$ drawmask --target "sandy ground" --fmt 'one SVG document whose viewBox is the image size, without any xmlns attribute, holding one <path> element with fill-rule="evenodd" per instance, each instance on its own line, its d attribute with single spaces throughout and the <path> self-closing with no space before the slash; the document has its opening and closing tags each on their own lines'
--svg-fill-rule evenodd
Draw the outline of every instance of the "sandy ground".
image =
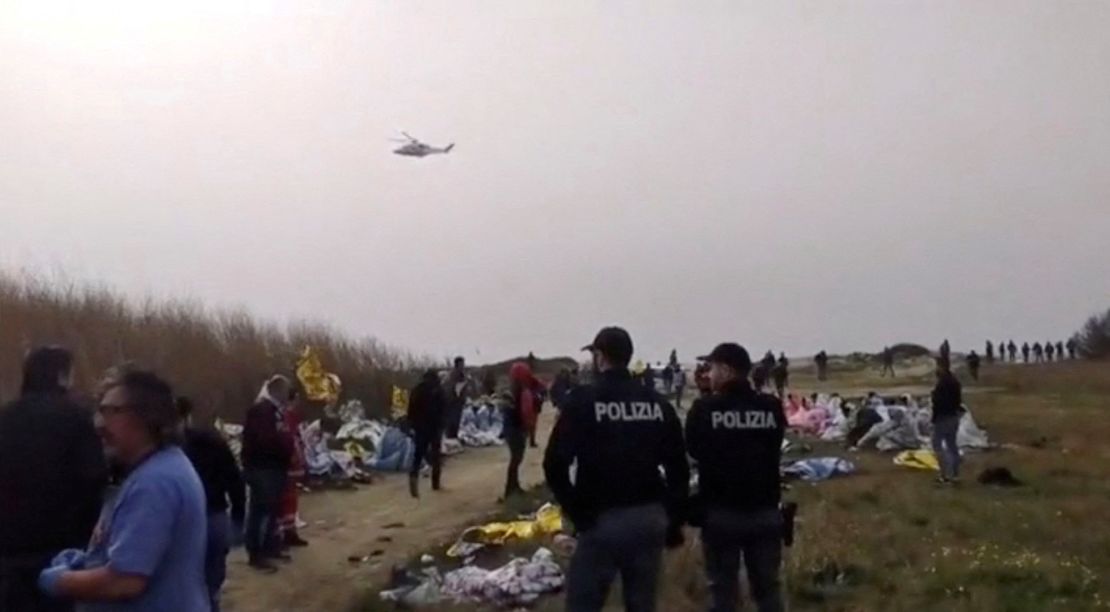
<svg viewBox="0 0 1110 612">
<path fill-rule="evenodd" d="M 347 610 L 356 595 L 386 578 L 392 565 L 405 560 L 436 543 L 452 542 L 462 529 L 496 510 L 504 485 L 508 454 L 506 446 L 470 450 L 449 459 L 443 472 L 444 491 L 432 493 L 428 478 L 421 479 L 422 497 L 417 501 L 408 496 L 406 476 L 398 474 L 379 475 L 373 484 L 350 491 L 316 492 L 301 496 L 301 517 L 310 524 L 301 532 L 311 546 L 293 551 L 294 559 L 274 575 L 261 575 L 248 568 L 243 549 L 234 550 L 229 557 L 229 577 L 224 589 L 224 609 L 236 612 L 312 611 L 327 612 Z M 553 422 L 553 410 L 545 409 L 541 415 L 541 449 L 527 449 L 521 474 L 524 487 L 542 482 L 542 445 Z M 373 555 L 368 563 L 351 563 L 347 557 Z"/>
</svg>

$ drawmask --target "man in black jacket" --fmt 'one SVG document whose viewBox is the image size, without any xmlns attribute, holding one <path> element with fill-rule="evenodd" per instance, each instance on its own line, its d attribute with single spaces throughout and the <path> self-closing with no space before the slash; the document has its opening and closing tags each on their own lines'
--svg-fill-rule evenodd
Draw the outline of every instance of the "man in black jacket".
<svg viewBox="0 0 1110 612">
<path fill-rule="evenodd" d="M 20 399 L 0 409 L 0 611 L 59 612 L 72 609 L 72 603 L 48 598 L 35 586 L 39 573 L 60 550 L 71 548 L 85 549 L 99 514 L 102 493 L 107 484 L 108 471 L 100 439 L 94 429 L 92 415 L 69 400 L 68 393 L 72 378 L 72 355 L 66 350 L 55 346 L 33 350 L 25 360 Z"/>
<path fill-rule="evenodd" d="M 415 447 L 414 458 L 409 476 L 409 486 L 411 497 L 419 498 L 419 472 L 425 458 L 432 469 L 432 490 L 440 490 L 441 466 L 441 441 L 446 401 L 439 379 L 438 373 L 434 370 L 427 370 L 421 380 L 411 391 L 407 415 L 408 420 L 413 432 Z"/>
<path fill-rule="evenodd" d="M 239 467 L 229 445 L 216 430 L 194 427 L 192 421 L 193 404 L 188 397 L 178 397 L 175 402 L 181 422 L 183 449 L 198 475 L 205 490 L 207 513 L 207 545 L 205 559 L 205 577 L 209 593 L 212 612 L 220 612 L 219 594 L 226 577 L 226 558 L 232 542 L 239 540 L 243 531 L 245 514 L 245 489 Z M 228 513 L 230 506 L 230 521 Z"/>
<path fill-rule="evenodd" d="M 626 611 L 649 612 L 655 609 L 655 597 L 663 547 L 680 545 L 688 487 L 689 471 L 681 425 L 675 410 L 659 394 L 636 383 L 627 369 L 634 350 L 627 331 L 612 326 L 601 330 L 588 349 L 593 355 L 596 377 L 593 384 L 574 388 L 555 426 L 545 455 L 544 472 L 552 492 L 579 532 L 578 544 L 567 574 L 567 611 L 592 612 L 601 610 L 614 577 L 620 572 Z M 574 485 L 568 474 L 572 463 L 578 461 Z"/>
<path fill-rule="evenodd" d="M 687 447 L 691 457 L 696 461 L 699 478 L 699 515 L 693 518 L 702 525 L 702 541 L 713 604 L 710 609 L 715 612 L 735 611 L 739 602 L 739 573 L 742 554 L 754 598 L 761 612 L 784 610 L 778 574 L 782 555 L 782 521 L 779 505 L 781 488 L 779 465 L 786 421 L 780 400 L 756 391 L 749 385 L 747 378 L 752 366 L 748 352 L 736 343 L 718 345 L 705 359 L 710 365 L 710 379 L 715 395 L 697 400 L 686 420 Z"/>
<path fill-rule="evenodd" d="M 272 377 L 265 383 L 254 404 L 248 411 L 243 431 L 241 456 L 245 479 L 251 494 L 246 527 L 244 537 L 251 567 L 266 572 L 272 572 L 276 569 L 267 559 L 284 556 L 277 545 L 277 524 L 281 495 L 286 483 L 287 474 L 294 451 L 291 436 L 285 435 L 286 427 L 279 408 L 290 398 L 291 384 L 287 378 L 279 375 Z"/>
<path fill-rule="evenodd" d="M 941 475 L 937 482 L 943 483 L 957 482 L 960 463 L 960 456 L 957 439 L 957 435 L 962 411 L 962 388 L 960 383 L 951 371 L 947 360 L 938 359 L 936 372 L 937 382 L 932 394 L 932 418 L 933 426 L 932 445 L 941 468 Z"/>
</svg>

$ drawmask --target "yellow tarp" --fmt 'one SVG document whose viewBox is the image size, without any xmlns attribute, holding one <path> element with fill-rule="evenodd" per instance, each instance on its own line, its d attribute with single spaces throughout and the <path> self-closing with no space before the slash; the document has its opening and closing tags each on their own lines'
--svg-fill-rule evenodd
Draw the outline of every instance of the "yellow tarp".
<svg viewBox="0 0 1110 612">
<path fill-rule="evenodd" d="M 306 346 L 297 364 L 296 373 L 298 379 L 304 388 L 307 398 L 314 401 L 323 401 L 329 403 L 334 403 L 338 401 L 341 385 L 339 377 L 334 374 L 326 372 L 316 351 L 310 347 Z"/>
<path fill-rule="evenodd" d="M 394 419 L 398 419 L 406 415 L 409 403 L 409 391 L 396 386 L 392 387 L 391 415 Z"/>
<path fill-rule="evenodd" d="M 940 469 L 938 461 L 932 450 L 907 450 L 899 453 L 894 457 L 893 462 L 897 465 L 917 469 L 939 471 Z"/>
<path fill-rule="evenodd" d="M 462 544 L 471 543 L 491 544 L 500 545 L 511 539 L 520 539 L 524 540 L 533 539 L 543 535 L 556 533 L 562 530 L 563 526 L 561 509 L 557 506 L 549 503 L 544 505 L 537 511 L 534 519 L 499 523 L 489 523 L 485 525 L 467 528 L 460 536 L 458 542 L 447 551 L 448 557 L 457 557 L 462 556 L 461 550 L 465 548 Z"/>
</svg>

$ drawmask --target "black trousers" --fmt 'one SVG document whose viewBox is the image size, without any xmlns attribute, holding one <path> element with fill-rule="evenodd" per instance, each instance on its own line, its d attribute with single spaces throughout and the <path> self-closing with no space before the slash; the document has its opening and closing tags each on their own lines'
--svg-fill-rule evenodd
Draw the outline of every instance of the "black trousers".
<svg viewBox="0 0 1110 612">
<path fill-rule="evenodd" d="M 428 431 L 422 431 L 416 430 L 414 434 L 415 447 L 413 464 L 410 472 L 410 476 L 418 476 L 423 462 L 427 461 L 432 471 L 432 479 L 433 487 L 438 488 L 441 474 L 441 434 L 438 430 Z"/>
<path fill-rule="evenodd" d="M 282 469 L 256 469 L 244 469 L 244 479 L 249 489 L 249 498 L 247 522 L 244 535 L 244 543 L 249 555 L 253 559 L 267 556 L 276 553 L 275 546 L 281 495 L 286 483 L 287 471 Z"/>
<path fill-rule="evenodd" d="M 505 489 L 505 498 L 511 494 L 523 491 L 519 479 L 519 468 L 522 463 L 526 447 L 526 434 L 522 428 L 514 426 L 506 426 L 504 430 L 505 440 L 510 452 L 510 459 L 508 467 Z"/>
<path fill-rule="evenodd" d="M 740 591 L 739 574 L 741 567 L 745 568 L 752 596 L 760 612 L 781 612 L 784 608 L 779 575 L 782 558 L 782 519 L 778 508 L 743 513 L 710 507 L 702 532 L 702 541 L 711 596 L 710 612 L 734 612 L 740 609 Z"/>
</svg>

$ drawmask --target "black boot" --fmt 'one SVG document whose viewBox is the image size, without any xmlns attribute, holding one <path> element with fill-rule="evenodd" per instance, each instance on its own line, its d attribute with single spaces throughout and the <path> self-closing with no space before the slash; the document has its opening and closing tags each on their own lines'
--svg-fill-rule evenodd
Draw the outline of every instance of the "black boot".
<svg viewBox="0 0 1110 612">
<path fill-rule="evenodd" d="M 441 490 L 441 471 L 437 468 L 433 468 L 431 478 L 431 485 L 433 490 L 437 491 Z"/>
<path fill-rule="evenodd" d="M 409 489 L 410 495 L 414 498 L 419 498 L 418 481 L 419 475 L 410 474 L 409 479 Z"/>
</svg>

